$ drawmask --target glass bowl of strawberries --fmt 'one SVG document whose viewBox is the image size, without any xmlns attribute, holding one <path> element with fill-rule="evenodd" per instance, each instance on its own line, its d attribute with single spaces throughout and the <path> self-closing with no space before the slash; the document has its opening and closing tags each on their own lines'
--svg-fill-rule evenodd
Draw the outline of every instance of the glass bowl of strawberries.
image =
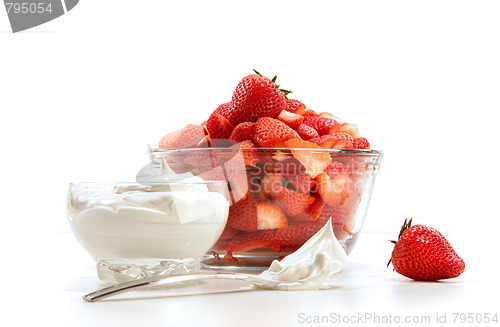
<svg viewBox="0 0 500 327">
<path fill-rule="evenodd" d="M 348 253 L 352 250 L 361 230 L 382 156 L 382 152 L 363 149 L 317 149 L 300 147 L 292 148 L 245 148 L 238 145 L 227 148 L 157 149 L 151 150 L 151 155 L 156 158 L 163 158 L 172 170 L 179 174 L 191 173 L 208 181 L 227 181 L 231 202 L 228 221 L 220 238 L 204 259 L 203 264 L 207 267 L 234 267 L 257 268 L 266 267 L 273 261 L 295 251 L 331 219 L 335 235 Z"/>
<path fill-rule="evenodd" d="M 368 207 L 375 179 L 383 155 L 381 151 L 371 150 L 368 140 L 360 135 L 357 126 L 326 112 L 317 112 L 307 108 L 303 102 L 286 97 L 290 93 L 276 86 L 276 78 L 270 79 L 256 72 L 243 78 L 238 84 L 230 101 L 222 104 L 211 113 L 207 120 L 200 124 L 190 124 L 179 130 L 166 134 L 159 143 L 159 148 L 149 151 L 153 160 L 163 160 L 175 174 L 197 175 L 204 180 L 226 181 L 230 192 L 231 202 L 228 221 L 222 234 L 203 262 L 206 267 L 255 268 L 267 267 L 275 259 L 279 259 L 296 250 L 331 219 L 335 235 L 348 253 L 352 250 L 360 233 Z"/>
</svg>

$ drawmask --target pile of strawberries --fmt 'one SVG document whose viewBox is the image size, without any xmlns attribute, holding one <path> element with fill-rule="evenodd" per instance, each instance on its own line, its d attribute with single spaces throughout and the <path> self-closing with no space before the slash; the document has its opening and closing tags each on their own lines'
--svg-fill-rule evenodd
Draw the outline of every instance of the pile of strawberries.
<svg viewBox="0 0 500 327">
<path fill-rule="evenodd" d="M 229 182 L 232 200 L 227 226 L 214 248 L 219 253 L 225 252 L 224 261 L 238 260 L 233 254 L 264 248 L 280 252 L 294 251 L 312 236 L 331 218 L 337 238 L 342 240 L 353 234 L 355 212 L 360 199 L 369 164 L 361 157 L 356 157 L 356 151 L 343 153 L 323 149 L 370 149 L 368 139 L 360 136 L 356 125 L 345 122 L 329 113 L 319 113 L 307 108 L 301 101 L 287 98 L 288 91 L 280 89 L 276 83 L 276 78 L 270 79 L 256 72 L 243 78 L 238 84 L 230 102 L 222 104 L 200 125 L 188 125 L 177 131 L 165 135 L 159 144 L 160 148 L 190 148 L 211 150 L 188 153 L 181 166 L 175 166 L 175 160 L 169 163 L 180 172 L 190 171 L 206 180 L 224 180 Z"/>
</svg>

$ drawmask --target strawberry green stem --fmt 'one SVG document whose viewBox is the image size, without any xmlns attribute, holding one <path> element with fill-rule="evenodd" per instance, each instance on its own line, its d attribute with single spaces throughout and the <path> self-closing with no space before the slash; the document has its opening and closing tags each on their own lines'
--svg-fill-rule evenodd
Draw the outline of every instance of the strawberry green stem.
<svg viewBox="0 0 500 327">
<path fill-rule="evenodd" d="M 404 231 L 411 227 L 412 223 L 412 217 L 408 222 L 408 219 L 406 218 L 400 230 L 398 237 L 398 242 L 401 237 Z M 393 252 L 391 253 L 391 257 L 387 264 L 387 268 L 389 266 L 392 260 Z M 397 241 L 391 240 L 390 240 L 388 241 L 396 245 Z"/>
</svg>

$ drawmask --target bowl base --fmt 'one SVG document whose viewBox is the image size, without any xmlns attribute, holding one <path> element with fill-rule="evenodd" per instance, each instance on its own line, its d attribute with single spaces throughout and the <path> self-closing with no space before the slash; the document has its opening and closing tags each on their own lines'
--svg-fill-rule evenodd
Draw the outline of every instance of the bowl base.
<svg viewBox="0 0 500 327">
<path fill-rule="evenodd" d="M 243 271 L 245 270 L 250 271 L 263 271 L 269 268 L 269 267 L 274 260 L 280 260 L 292 252 L 277 252 L 265 249 L 254 250 L 254 251 L 238 253 L 233 253 L 233 257 L 241 261 L 224 261 L 224 252 L 216 254 L 213 251 L 206 253 L 201 263 L 202 268 L 220 270 Z M 343 240 L 339 241 L 342 246 L 348 255 L 351 253 L 358 239 L 358 235 L 356 234 Z"/>
<path fill-rule="evenodd" d="M 199 270 L 200 266 L 200 260 L 190 258 L 186 259 L 157 259 L 105 259 L 97 260 L 96 268 L 99 279 L 105 282 L 114 284 L 126 282 L 154 276 L 163 276 L 180 275 L 190 273 Z"/>
</svg>

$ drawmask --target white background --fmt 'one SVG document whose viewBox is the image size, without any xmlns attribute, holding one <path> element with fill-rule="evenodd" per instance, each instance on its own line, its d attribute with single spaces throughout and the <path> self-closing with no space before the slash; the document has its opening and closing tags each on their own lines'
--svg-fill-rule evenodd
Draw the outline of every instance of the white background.
<svg viewBox="0 0 500 327">
<path fill-rule="evenodd" d="M 293 96 L 318 112 L 327 111 L 357 124 L 374 148 L 385 152 L 364 229 L 365 233 L 397 233 L 404 217 L 414 217 L 414 221 L 435 227 L 445 235 L 468 264 L 466 272 L 485 273 L 494 271 L 489 255 L 498 248 L 499 144 L 498 112 L 500 108 L 500 2 L 494 1 L 157 1 L 82 0 L 73 10 L 56 20 L 22 33 L 11 34 L 6 12 L 0 9 L 0 110 L 2 237 L 2 264 L 15 270 L 27 260 L 40 265 L 62 261 L 44 241 L 56 236 L 70 233 L 65 214 L 65 197 L 68 184 L 74 181 L 130 181 L 147 161 L 147 144 L 155 145 L 166 133 L 190 123 L 201 123 L 220 104 L 229 100 L 238 81 L 254 68 L 271 77 L 277 73 L 280 86 L 294 90 Z"/>
</svg>

